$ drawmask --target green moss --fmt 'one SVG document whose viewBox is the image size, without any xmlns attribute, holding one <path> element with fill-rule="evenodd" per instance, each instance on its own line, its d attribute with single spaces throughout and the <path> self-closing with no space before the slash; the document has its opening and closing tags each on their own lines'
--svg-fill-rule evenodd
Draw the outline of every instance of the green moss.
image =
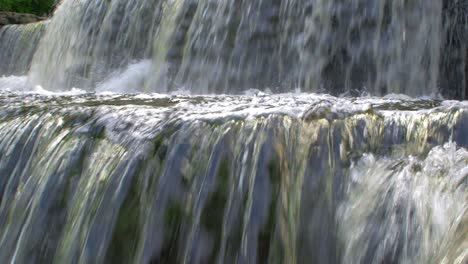
<svg viewBox="0 0 468 264">
<path fill-rule="evenodd" d="M 268 169 L 269 175 L 271 182 L 273 185 L 277 185 L 280 183 L 281 173 L 278 161 L 272 159 L 268 164 Z"/>
<path fill-rule="evenodd" d="M 106 132 L 106 128 L 104 125 L 100 124 L 97 123 L 97 120 L 94 120 L 91 125 L 90 128 L 90 135 L 93 139 L 97 140 L 101 140 L 105 139 Z"/>
<path fill-rule="evenodd" d="M 164 221 L 167 228 L 173 229 L 177 227 L 181 220 L 184 214 L 183 208 L 182 208 L 181 204 L 175 201 L 171 200 L 168 204 L 164 217 Z"/>
<path fill-rule="evenodd" d="M 229 177 L 229 166 L 228 161 L 225 159 L 220 162 L 217 174 L 217 180 L 218 178 L 216 189 L 209 197 L 205 205 L 201 218 L 201 223 L 204 228 L 212 234 L 215 238 L 215 248 L 212 253 L 210 257 L 210 263 L 215 263 L 215 261 L 219 251 L 219 247 L 221 243 L 223 222 L 224 218 L 224 214 L 226 203 L 227 203 L 229 190 L 228 191 Z"/>
<path fill-rule="evenodd" d="M 259 235 L 258 241 L 259 241 L 257 249 L 258 259 L 266 263 L 269 258 L 269 256 L 273 254 L 275 256 L 273 259 L 281 261 L 283 258 L 281 243 L 278 240 L 274 239 L 274 234 L 276 226 L 277 214 L 277 203 L 281 181 L 281 175 L 280 162 L 276 159 L 269 160 L 268 167 L 267 167 L 272 189 L 270 200 L 268 215 L 268 218 Z"/>
<path fill-rule="evenodd" d="M 159 151 L 159 149 L 162 145 L 164 141 L 164 136 L 162 134 L 158 134 L 154 139 L 154 147 L 155 153 L 154 153 L 155 155 L 158 149 Z"/>
<path fill-rule="evenodd" d="M 227 201 L 228 190 L 227 189 L 227 172 L 224 170 L 227 168 L 224 164 L 227 162 L 223 162 L 220 167 L 218 174 L 219 180 L 218 185 L 215 192 L 211 194 L 204 208 L 201 221 L 202 224 L 207 230 L 215 232 L 217 236 L 221 234 L 221 228 L 223 221 L 224 208 Z"/>
<path fill-rule="evenodd" d="M 139 231 L 140 217 L 140 192 L 138 188 L 138 184 L 136 179 L 134 179 L 125 200 L 122 205 L 115 225 L 112 239 L 107 254 L 108 263 L 131 263 L 131 261 L 134 257 L 139 237 L 140 229 Z"/>
<path fill-rule="evenodd" d="M 220 191 L 227 195 L 228 191 L 229 177 L 229 169 L 230 171 L 229 165 L 227 160 L 226 159 L 222 161 L 218 170 L 218 175 L 219 183 L 218 183 Z"/>
<path fill-rule="evenodd" d="M 153 156 L 157 156 L 161 161 L 165 160 L 167 153 L 168 148 L 167 145 L 169 141 L 173 134 L 177 132 L 179 128 L 177 125 L 171 124 L 162 128 L 162 130 L 154 137 L 153 141 L 154 147 L 153 152 Z"/>
<path fill-rule="evenodd" d="M 165 233 L 164 242 L 163 246 L 161 250 L 160 255 L 150 261 L 150 263 L 180 263 L 179 257 L 180 253 L 179 246 L 179 236 L 182 220 L 186 218 L 184 210 L 181 203 L 175 200 L 170 200 L 167 205 L 167 207 L 164 216 L 164 223 L 166 228 L 164 232 Z"/>
</svg>

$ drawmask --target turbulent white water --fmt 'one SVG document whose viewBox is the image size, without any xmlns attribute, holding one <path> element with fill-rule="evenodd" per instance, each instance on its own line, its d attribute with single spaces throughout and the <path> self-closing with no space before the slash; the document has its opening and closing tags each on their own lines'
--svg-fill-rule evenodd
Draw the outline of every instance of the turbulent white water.
<svg viewBox="0 0 468 264">
<path fill-rule="evenodd" d="M 468 259 L 467 218 L 468 205 L 465 201 L 468 197 L 466 186 L 468 175 L 468 150 L 457 148 L 456 144 L 449 143 L 442 146 L 433 148 L 426 157 L 420 158 L 415 156 L 377 157 L 372 154 L 366 154 L 350 168 L 350 183 L 346 188 L 347 198 L 340 206 L 338 215 L 341 223 L 340 232 L 346 238 L 345 257 L 350 263 L 381 263 L 388 257 L 399 263 L 462 263 Z M 368 225 L 372 221 L 375 225 Z"/>
<path fill-rule="evenodd" d="M 113 73 L 106 79 L 97 85 L 96 92 L 106 92 L 129 93 L 136 93 L 140 91 L 144 86 L 146 77 L 151 74 L 152 67 L 151 66 L 151 61 L 147 60 L 130 65 L 122 71 L 117 71 Z"/>
</svg>

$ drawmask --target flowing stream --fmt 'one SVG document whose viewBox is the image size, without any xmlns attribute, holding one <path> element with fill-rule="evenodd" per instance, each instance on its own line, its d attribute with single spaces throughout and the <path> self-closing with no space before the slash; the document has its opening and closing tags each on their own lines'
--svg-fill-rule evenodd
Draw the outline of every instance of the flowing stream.
<svg viewBox="0 0 468 264">
<path fill-rule="evenodd" d="M 464 99 L 466 59 L 456 63 L 442 51 L 448 30 L 446 2 L 438 0 L 383 1 L 365 0 L 234 0 L 64 0 L 50 20 L 36 24 L 0 27 L 0 263 L 372 263 L 468 263 L 468 101 L 445 100 L 438 94 L 450 91 Z M 455 89 L 446 82 L 441 65 L 451 62 L 454 80 L 462 80 Z M 456 42 L 451 54 L 464 58 L 464 46 Z M 458 16 L 449 23 L 467 21 Z"/>
</svg>

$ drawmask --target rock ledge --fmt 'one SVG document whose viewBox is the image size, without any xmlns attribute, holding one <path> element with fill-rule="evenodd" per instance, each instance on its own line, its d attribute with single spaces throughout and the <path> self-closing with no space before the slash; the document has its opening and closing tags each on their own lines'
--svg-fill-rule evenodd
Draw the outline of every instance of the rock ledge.
<svg viewBox="0 0 468 264">
<path fill-rule="evenodd" d="M 46 17 L 40 17 L 35 15 L 11 12 L 0 12 L 0 27 L 7 25 L 14 24 L 25 24 L 38 22 L 47 19 Z"/>
</svg>

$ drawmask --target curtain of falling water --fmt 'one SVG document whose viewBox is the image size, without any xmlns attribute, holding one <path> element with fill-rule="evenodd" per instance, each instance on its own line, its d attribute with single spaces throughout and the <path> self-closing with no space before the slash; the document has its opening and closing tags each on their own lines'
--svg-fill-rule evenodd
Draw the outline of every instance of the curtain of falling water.
<svg viewBox="0 0 468 264">
<path fill-rule="evenodd" d="M 107 78 L 109 74 L 117 72 L 137 60 L 152 59 L 151 69 L 140 91 L 165 91 L 182 88 L 198 93 L 237 93 L 250 88 L 267 89 L 278 92 L 285 92 L 300 88 L 304 91 L 339 93 L 369 92 L 378 95 L 389 93 L 403 93 L 411 95 L 429 95 L 437 90 L 442 17 L 442 5 L 440 0 L 384 1 L 360 0 L 347 1 L 335 0 L 296 0 L 255 1 L 171 0 L 151 1 L 147 0 L 79 1 L 66 0 L 57 11 L 34 59 L 31 74 L 31 82 L 53 90 L 64 90 L 75 86 L 91 89 Z"/>
<path fill-rule="evenodd" d="M 193 24 L 188 31 L 177 30 L 177 34 L 187 34 L 181 41 L 187 40 L 185 47 L 179 44 L 180 50 L 176 53 L 183 62 L 178 71 L 177 85 L 186 85 L 192 89 L 206 89 L 210 92 L 229 91 L 250 88 L 269 88 L 274 91 L 290 91 L 297 87 L 307 91 L 318 91 L 339 93 L 362 90 L 366 90 L 374 94 L 403 93 L 414 95 L 428 94 L 436 90 L 439 60 L 441 12 L 442 8 L 440 1 L 329 1 L 314 0 L 316 1 L 239 1 L 235 3 L 220 1 L 199 1 L 197 12 L 191 20 Z M 178 66 L 178 61 L 169 60 L 170 64 Z"/>
<path fill-rule="evenodd" d="M 468 1 L 456 0 L 449 1 L 443 1 L 443 23 L 444 27 L 442 39 L 444 49 L 441 55 L 441 69 L 439 81 L 444 96 L 450 98 L 457 97 L 463 99 L 468 99 L 468 14 Z"/>
<path fill-rule="evenodd" d="M 349 263 L 380 263 L 384 262 L 401 263 L 461 263 L 467 259 L 466 252 L 466 226 L 467 208 L 466 204 L 454 202 L 466 200 L 466 190 L 462 186 L 467 172 L 467 150 L 457 148 L 453 143 L 442 147 L 434 148 L 423 161 L 412 156 L 408 159 L 394 158 L 378 158 L 373 155 L 366 155 L 351 167 L 347 198 L 340 206 L 338 217 L 340 224 L 340 233 L 344 235 L 346 243 L 344 257 Z M 457 215 L 456 220 L 452 219 L 447 215 Z M 369 222 L 380 223 L 377 225 L 368 225 Z"/>
<path fill-rule="evenodd" d="M 303 41 L 299 56 L 304 59 L 302 65 L 306 86 L 322 85 L 323 91 L 334 91 L 343 92 L 355 90 L 366 90 L 374 94 L 399 93 L 414 95 L 427 94 L 436 91 L 440 43 L 441 12 L 442 8 L 441 1 L 377 1 L 369 0 L 347 1 L 336 1 L 316 0 L 313 4 L 305 20 Z"/>
<path fill-rule="evenodd" d="M 133 61 L 147 57 L 151 50 L 153 37 L 158 25 L 165 1 L 126 0 L 116 1 L 96 1 L 84 0 L 80 1 L 66 0 L 58 9 L 51 22 L 50 27 L 43 39 L 32 65 L 31 80 L 32 84 L 40 84 L 52 90 L 65 90 L 71 87 L 78 87 L 92 89 L 96 82 L 102 80 L 114 70 L 124 67 Z M 48 67 L 43 67 L 45 62 L 49 62 Z"/>
<path fill-rule="evenodd" d="M 30 65 L 38 44 L 42 36 L 46 26 L 47 22 L 42 22 L 38 23 L 25 25 L 11 25 L 0 28 L 0 77 L 3 76 L 15 75 L 19 76 L 28 74 Z"/>
<path fill-rule="evenodd" d="M 231 116 L 190 118 L 198 112 L 212 111 L 212 103 L 177 99 L 88 98 L 70 105 L 69 98 L 37 98 L 33 96 L 15 99 L 7 96 L 0 99 L 11 103 L 0 112 L 0 258 L 0 262 L 85 263 L 121 262 L 130 263 L 255 263 L 262 260 L 274 263 L 353 263 L 370 262 L 426 263 L 432 262 L 462 263 L 466 257 L 467 171 L 468 152 L 465 132 L 468 122 L 468 114 L 464 108 L 448 107 L 426 112 L 383 110 L 341 112 L 327 108 L 342 102 L 331 101 L 329 106 L 319 103 L 301 118 L 280 114 L 241 117 Z M 232 112 L 245 102 L 235 101 Z M 260 103 L 251 103 L 258 109 Z"/>
</svg>

